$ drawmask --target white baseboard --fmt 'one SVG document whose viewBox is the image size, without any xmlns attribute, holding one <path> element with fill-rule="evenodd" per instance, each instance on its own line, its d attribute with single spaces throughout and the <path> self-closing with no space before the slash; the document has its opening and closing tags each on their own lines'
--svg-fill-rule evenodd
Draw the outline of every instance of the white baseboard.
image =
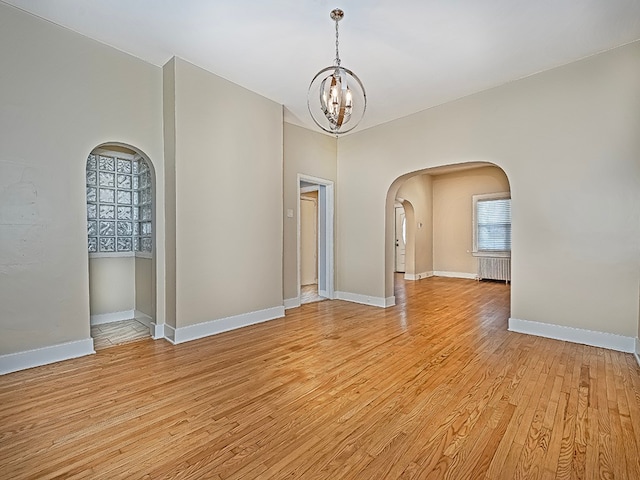
<svg viewBox="0 0 640 480">
<path fill-rule="evenodd" d="M 437 277 L 459 278 L 466 279 L 470 279 L 474 280 L 477 278 L 477 274 L 473 273 L 460 272 L 438 271 L 433 271 L 433 275 Z"/>
<path fill-rule="evenodd" d="M 377 297 L 347 292 L 336 291 L 335 295 L 337 299 L 348 301 L 356 303 L 380 307 L 385 308 L 390 307 L 395 305 L 395 296 L 391 296 L 386 298 L 382 297 Z"/>
<path fill-rule="evenodd" d="M 163 324 L 156 324 L 155 322 L 151 322 L 149 326 L 150 330 L 151 337 L 155 340 L 165 337 L 164 333 L 164 329 L 165 325 Z"/>
<path fill-rule="evenodd" d="M 82 340 L 74 341 L 56 345 L 4 355 L 0 355 L 0 375 L 49 364 L 61 361 L 75 358 L 91 354 L 95 354 L 94 346 L 92 337 Z"/>
<path fill-rule="evenodd" d="M 300 297 L 294 297 L 296 298 L 284 299 L 284 310 L 288 309 L 300 307 L 301 304 Z"/>
<path fill-rule="evenodd" d="M 109 313 L 93 315 L 90 316 L 90 324 L 91 326 L 109 323 L 125 320 L 133 319 L 135 316 L 135 310 L 127 310 L 125 311 L 113 312 Z"/>
<path fill-rule="evenodd" d="M 176 328 L 166 324 L 164 324 L 163 328 L 164 338 L 172 344 L 176 344 L 175 340 L 176 334 Z"/>
<path fill-rule="evenodd" d="M 628 337 L 620 335 L 552 324 L 510 318 L 508 330 L 514 332 L 527 334 L 560 340 L 614 350 L 629 353 L 634 353 L 634 337 Z"/>
<path fill-rule="evenodd" d="M 634 355 L 639 366 L 640 366 L 640 338 L 636 336 L 635 341 L 635 350 Z"/>
<path fill-rule="evenodd" d="M 278 306 L 266 309 L 213 320 L 183 327 L 174 328 L 167 325 L 164 328 L 165 338 L 173 344 L 177 344 L 217 334 L 255 324 L 260 323 L 278 318 L 284 317 L 284 306 Z"/>
<path fill-rule="evenodd" d="M 323 290 L 319 289 L 318 291 L 318 295 L 324 298 L 331 299 L 331 298 L 326 290 Z"/>
<path fill-rule="evenodd" d="M 430 272 L 424 272 L 416 274 L 408 274 L 406 272 L 403 279 L 413 281 L 434 276 L 434 272 L 432 271 L 428 271 Z"/>
</svg>

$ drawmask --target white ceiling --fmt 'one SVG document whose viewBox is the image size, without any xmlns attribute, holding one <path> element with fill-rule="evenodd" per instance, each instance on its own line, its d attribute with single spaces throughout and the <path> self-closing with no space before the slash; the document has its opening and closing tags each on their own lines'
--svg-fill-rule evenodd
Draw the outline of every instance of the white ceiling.
<svg viewBox="0 0 640 480">
<path fill-rule="evenodd" d="M 340 23 L 340 53 L 342 65 L 354 71 L 366 86 L 368 101 L 366 116 L 358 129 L 363 129 L 640 39 L 640 0 L 331 0 L 41 0 L 0 0 L 160 66 L 175 55 L 284 105 L 286 121 L 318 130 L 311 121 L 306 104 L 307 88 L 313 76 L 322 68 L 332 64 L 334 57 L 334 24 L 328 13 L 337 6 L 345 11 L 345 18 Z"/>
</svg>

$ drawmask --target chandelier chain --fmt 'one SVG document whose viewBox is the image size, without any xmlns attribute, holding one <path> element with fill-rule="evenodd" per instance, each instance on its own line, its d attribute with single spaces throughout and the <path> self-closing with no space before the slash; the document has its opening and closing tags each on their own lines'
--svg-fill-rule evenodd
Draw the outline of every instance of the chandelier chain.
<svg viewBox="0 0 640 480">
<path fill-rule="evenodd" d="M 336 39 L 336 43 L 335 41 L 336 49 L 336 55 L 335 62 L 334 62 L 336 66 L 340 66 L 341 62 L 339 55 L 339 43 L 338 20 L 335 21 Z"/>
</svg>

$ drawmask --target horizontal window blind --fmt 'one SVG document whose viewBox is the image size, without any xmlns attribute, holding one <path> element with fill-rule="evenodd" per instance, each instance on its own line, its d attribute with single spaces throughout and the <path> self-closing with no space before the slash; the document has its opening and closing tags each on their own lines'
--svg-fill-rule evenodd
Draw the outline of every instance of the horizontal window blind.
<svg viewBox="0 0 640 480">
<path fill-rule="evenodd" d="M 492 200 L 488 199 L 486 200 L 478 200 L 476 204 L 477 238 L 477 251 L 511 251 L 511 199 L 498 199 Z"/>
</svg>

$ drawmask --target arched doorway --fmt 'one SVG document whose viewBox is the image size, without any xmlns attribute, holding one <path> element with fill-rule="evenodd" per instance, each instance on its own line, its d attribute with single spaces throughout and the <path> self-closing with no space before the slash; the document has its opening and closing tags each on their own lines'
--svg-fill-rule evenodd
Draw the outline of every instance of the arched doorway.
<svg viewBox="0 0 640 480">
<path fill-rule="evenodd" d="M 155 174 L 152 163 L 145 154 L 135 147 L 120 143 L 106 143 L 94 148 L 87 157 L 86 168 L 87 244 L 89 259 L 89 280 L 91 332 L 96 350 L 123 343 L 149 337 L 155 317 L 155 301 L 156 281 L 154 256 L 155 234 L 154 208 L 155 188 Z"/>
<path fill-rule="evenodd" d="M 499 197 L 502 208 L 507 198 L 510 213 L 510 184 L 505 172 L 494 164 L 485 161 L 426 169 L 404 175 L 395 180 L 388 191 L 387 204 L 386 273 L 386 281 L 391 282 L 395 292 L 398 282 L 419 280 L 430 277 L 447 277 L 473 280 L 488 278 L 510 282 L 510 216 L 508 225 L 504 224 L 504 216 L 496 217 L 495 225 L 481 224 L 481 234 L 490 230 L 497 235 L 501 231 L 508 236 L 508 248 L 504 240 L 494 251 L 483 251 L 476 242 L 478 229 L 477 214 L 478 202 Z M 393 233 L 396 228 L 396 206 L 402 204 L 407 213 L 405 271 L 404 276 L 397 273 L 396 237 Z M 490 273 L 482 268 L 491 266 Z"/>
</svg>

